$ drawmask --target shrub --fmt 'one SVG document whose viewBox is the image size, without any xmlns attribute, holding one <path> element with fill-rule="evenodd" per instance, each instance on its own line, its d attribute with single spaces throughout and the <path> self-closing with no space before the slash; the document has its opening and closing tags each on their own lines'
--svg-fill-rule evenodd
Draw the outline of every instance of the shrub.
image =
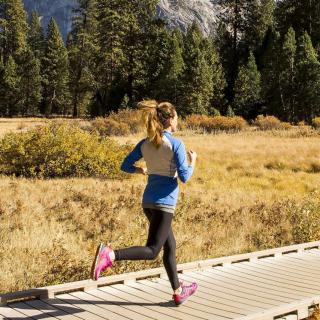
<svg viewBox="0 0 320 320">
<path fill-rule="evenodd" d="M 238 131 L 242 130 L 248 126 L 247 122 L 241 117 L 236 116 L 234 117 L 226 117 L 222 116 L 210 117 L 203 115 L 189 115 L 186 119 L 187 126 L 191 129 L 202 129 L 210 133 L 216 131 L 228 131 L 226 132 L 234 131 Z"/>
<path fill-rule="evenodd" d="M 99 117 L 92 121 L 91 124 L 93 128 L 97 130 L 101 136 L 107 136 L 116 135 L 114 136 L 134 134 L 143 131 L 143 125 L 141 122 L 141 114 L 139 110 L 124 109 L 116 113 L 112 113 L 107 117 Z"/>
<path fill-rule="evenodd" d="M 125 123 L 117 121 L 111 118 L 108 118 L 98 117 L 91 123 L 94 129 L 102 136 L 109 136 L 116 135 L 114 136 L 128 135 L 130 134 L 130 130 L 129 126 Z"/>
<path fill-rule="evenodd" d="M 121 146 L 112 140 L 105 138 L 101 138 L 98 134 L 85 132 L 75 125 L 60 124 L 52 123 L 47 126 L 43 126 L 35 128 L 23 133 L 12 133 L 6 134 L 0 142 L 0 173 L 8 175 L 31 177 L 49 178 L 54 177 L 84 177 L 93 176 L 111 178 L 115 178 L 125 176 L 120 170 L 120 166 L 122 161 L 129 149 L 129 145 Z"/>
<path fill-rule="evenodd" d="M 253 125 L 257 126 L 260 130 L 286 130 L 292 128 L 291 124 L 286 122 L 282 122 L 277 118 L 274 116 L 270 116 L 258 115 L 254 122 L 253 121 Z"/>
<path fill-rule="evenodd" d="M 203 122 L 204 124 L 207 120 L 208 122 L 209 117 L 204 115 L 198 115 L 194 114 L 186 117 L 184 122 L 185 122 L 186 127 L 190 129 L 195 130 L 202 128 L 203 128 Z"/>
<path fill-rule="evenodd" d="M 314 127 L 316 129 L 320 129 L 320 117 L 317 117 L 313 119 L 312 122 L 312 127 Z"/>
<path fill-rule="evenodd" d="M 242 130 L 247 127 L 247 123 L 243 118 L 238 116 L 231 117 L 217 116 L 219 117 L 214 117 L 210 118 L 208 122 L 205 123 L 205 128 L 208 132 L 217 131 L 215 130 L 230 131 L 238 131 Z"/>
</svg>

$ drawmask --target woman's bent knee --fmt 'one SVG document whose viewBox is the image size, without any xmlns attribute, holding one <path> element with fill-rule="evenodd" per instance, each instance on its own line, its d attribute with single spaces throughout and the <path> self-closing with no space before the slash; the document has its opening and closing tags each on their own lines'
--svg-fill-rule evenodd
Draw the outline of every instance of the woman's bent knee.
<svg viewBox="0 0 320 320">
<path fill-rule="evenodd" d="M 149 257 L 148 257 L 149 259 L 147 260 L 155 260 L 158 256 L 160 252 L 161 251 L 157 248 L 151 247 L 149 247 L 150 251 Z"/>
</svg>

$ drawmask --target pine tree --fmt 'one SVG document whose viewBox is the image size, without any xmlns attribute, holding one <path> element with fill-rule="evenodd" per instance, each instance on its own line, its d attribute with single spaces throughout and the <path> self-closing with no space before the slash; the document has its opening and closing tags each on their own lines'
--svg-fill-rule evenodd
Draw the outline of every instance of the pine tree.
<svg viewBox="0 0 320 320">
<path fill-rule="evenodd" d="M 0 88 L 1 104 L 1 111 L 2 115 L 9 116 L 11 117 L 20 113 L 20 100 L 19 102 L 20 94 L 20 90 L 19 86 L 20 80 L 17 69 L 17 65 L 13 57 L 9 56 L 7 63 L 4 67 L 3 78 L 3 84 Z"/>
<path fill-rule="evenodd" d="M 36 58 L 40 60 L 43 58 L 45 47 L 45 38 L 43 29 L 41 25 L 41 21 L 39 15 L 37 11 L 33 10 L 31 15 L 30 24 L 29 22 L 28 42 L 30 47 L 33 51 L 34 54 Z"/>
<path fill-rule="evenodd" d="M 87 111 L 86 101 L 95 89 L 91 87 L 90 75 L 93 74 L 89 71 L 91 67 L 90 64 L 94 55 L 94 48 L 92 36 L 92 27 L 93 19 L 92 15 L 93 11 L 92 8 L 93 2 L 90 0 L 78 0 L 78 7 L 74 10 L 74 14 L 71 33 L 68 36 L 67 45 L 69 60 L 70 87 L 72 107 L 73 107 L 73 117 L 77 117 Z"/>
<path fill-rule="evenodd" d="M 125 1 L 125 13 L 124 11 L 126 30 L 123 39 L 123 50 L 125 61 L 123 68 L 127 85 L 126 92 L 129 98 L 129 105 L 132 107 L 134 103 L 144 97 L 147 92 L 148 84 L 148 69 L 150 69 L 148 56 L 152 55 L 154 38 L 153 33 L 155 29 L 154 27 L 157 22 L 156 17 L 156 10 L 157 0 L 133 0 L 129 1 Z"/>
<path fill-rule="evenodd" d="M 256 64 L 255 57 L 251 51 L 250 54 L 247 65 L 241 66 L 239 72 L 235 85 L 235 96 L 234 109 L 237 114 L 245 117 L 246 118 L 254 118 L 259 112 L 258 107 L 261 102 L 261 77 Z"/>
<path fill-rule="evenodd" d="M 305 31 L 310 35 L 314 46 L 317 47 L 320 42 L 320 2 L 317 0 L 308 0 L 304 1 L 298 0 L 285 0 L 277 2 L 276 18 L 278 27 L 281 34 L 284 35 L 291 26 L 295 30 L 297 37 L 302 36 Z"/>
<path fill-rule="evenodd" d="M 107 114 L 115 110 L 116 106 L 113 102 L 114 95 L 118 91 L 119 75 L 121 68 L 124 63 L 123 45 L 125 33 L 128 26 L 125 20 L 125 14 L 126 6 L 124 0 L 114 0 L 108 1 L 100 0 L 96 0 L 92 9 L 96 18 L 93 22 L 93 37 L 96 39 L 92 39 L 94 59 L 90 67 L 90 74 L 95 91 L 90 108 L 90 112 L 92 116 L 103 115 Z M 121 97 L 118 102 L 120 105 Z"/>
<path fill-rule="evenodd" d="M 96 51 L 94 68 L 91 69 L 96 89 L 91 108 L 91 115 L 105 114 L 118 109 L 124 96 L 127 95 L 129 99 L 129 106 L 132 108 L 137 100 L 143 98 L 146 94 L 150 94 L 149 89 L 151 84 L 149 83 L 150 75 L 150 67 L 149 62 L 152 58 L 154 45 L 154 32 L 157 32 L 157 25 L 160 22 L 155 19 L 156 15 L 156 0 L 134 0 L 130 1 L 122 0 L 113 0 L 107 2 L 103 0 L 96 0 Z M 155 80 L 153 75 L 150 80 Z"/>
<path fill-rule="evenodd" d="M 41 93 L 42 89 L 41 80 L 40 59 L 36 58 L 31 48 L 27 48 L 23 53 L 19 55 L 19 59 L 18 72 L 20 80 L 19 85 L 21 112 L 24 115 L 36 115 L 39 113 L 39 109 L 42 96 Z"/>
<path fill-rule="evenodd" d="M 221 116 L 221 114 L 219 110 L 215 108 L 213 108 L 211 112 L 211 115 L 214 117 Z"/>
<path fill-rule="evenodd" d="M 182 77 L 183 92 L 181 102 L 181 106 L 184 106 L 179 111 L 183 114 L 189 114 L 193 113 L 200 114 L 208 114 L 213 94 L 212 87 L 213 89 L 213 70 L 208 61 L 207 60 L 208 55 L 201 31 L 198 25 L 194 22 L 188 29 L 185 40 L 184 52 L 183 57 L 184 55 L 185 68 Z"/>
<path fill-rule="evenodd" d="M 165 92 L 164 87 L 166 86 L 165 79 L 167 76 L 169 65 L 170 56 L 172 51 L 171 45 L 172 47 L 171 32 L 167 28 L 167 26 L 165 22 L 159 19 L 158 19 L 152 28 L 149 33 L 151 37 L 151 41 L 147 50 L 148 53 L 145 58 L 148 60 L 147 65 L 147 83 L 145 95 L 149 94 L 156 99 L 160 100 L 164 99 L 168 99 L 168 93 L 170 92 Z M 162 96 L 165 95 L 166 97 Z"/>
<path fill-rule="evenodd" d="M 2 0 L 0 4 L 0 19 L 1 49 L 3 57 L 4 64 L 6 64 L 11 54 L 14 58 L 27 48 L 27 34 L 28 28 L 26 11 L 24 9 L 23 4 L 21 0 Z"/>
<path fill-rule="evenodd" d="M 234 117 L 235 115 L 235 114 L 231 106 L 229 105 L 227 109 L 227 114 L 226 112 L 227 117 Z"/>
<path fill-rule="evenodd" d="M 281 91 L 280 89 L 282 88 L 280 80 L 280 58 L 282 46 L 280 39 L 280 34 L 272 28 L 269 28 L 266 34 L 264 47 L 265 49 L 261 58 L 262 64 L 263 67 L 261 71 L 262 83 L 262 96 L 265 103 L 265 109 L 262 113 L 270 114 L 274 115 L 280 119 L 287 120 L 287 117 L 283 114 L 281 106 L 282 106 Z"/>
<path fill-rule="evenodd" d="M 247 0 L 244 6 L 244 14 L 245 20 L 244 24 L 243 41 L 245 42 L 245 46 L 248 47 L 248 50 L 257 53 L 257 50 L 262 46 L 264 38 L 268 29 L 273 27 L 274 23 L 274 16 L 275 4 L 274 0 Z"/>
<path fill-rule="evenodd" d="M 304 35 L 299 38 L 296 54 L 295 67 L 296 65 L 296 88 L 297 92 L 296 99 L 296 104 L 297 108 L 295 114 L 295 121 L 304 120 L 310 123 L 313 118 L 320 115 L 320 63 L 317 58 L 317 56 L 312 44 L 310 36 L 305 31 Z"/>
<path fill-rule="evenodd" d="M 70 95 L 68 86 L 69 82 L 69 73 L 68 69 L 69 65 L 68 60 L 68 54 L 56 21 L 52 17 L 49 23 L 46 44 L 45 55 L 43 61 L 43 86 L 44 86 L 42 110 L 46 115 L 50 115 L 52 113 L 63 114 L 65 115 L 70 113 L 69 107 L 70 103 L 69 99 Z"/>
<path fill-rule="evenodd" d="M 295 113 L 296 105 L 296 87 L 295 83 L 296 71 L 295 66 L 296 44 L 295 32 L 292 27 L 290 28 L 285 36 L 281 52 L 280 50 L 279 65 L 279 87 L 281 99 L 281 103 L 280 114 L 282 115 L 282 119 L 292 122 L 296 117 Z"/>
<path fill-rule="evenodd" d="M 158 80 L 155 82 L 152 96 L 159 100 L 165 100 L 170 101 L 179 107 L 180 100 L 181 96 L 181 76 L 184 69 L 184 63 L 182 54 L 183 52 L 183 40 L 181 32 L 179 30 L 175 30 L 167 34 L 166 40 L 163 45 L 166 50 L 162 50 L 164 53 L 161 58 L 162 64 L 161 72 L 158 75 Z M 155 69 L 155 65 L 150 62 L 150 68 L 151 70 Z M 157 47 L 155 47 L 155 53 L 154 58 L 157 59 Z M 159 45 L 161 46 L 161 42 Z"/>
<path fill-rule="evenodd" d="M 241 37 L 245 29 L 245 16 L 246 0 L 218 0 L 218 4 L 220 4 L 222 10 L 219 16 L 220 21 L 217 34 L 217 42 L 220 43 L 219 48 L 219 52 L 223 61 L 223 65 L 225 69 L 228 86 L 226 90 L 226 97 L 231 103 L 234 98 L 234 87 L 236 78 L 238 71 L 238 67 L 243 55 L 241 45 L 240 47 Z"/>
<path fill-rule="evenodd" d="M 224 23 L 220 22 L 217 29 L 217 32 L 214 38 L 214 42 L 218 52 L 220 60 L 224 73 L 226 81 L 226 87 L 224 91 L 225 93 L 225 99 L 228 101 L 232 101 L 234 97 L 234 84 L 236 71 L 238 66 L 234 64 L 234 60 L 233 59 L 234 53 L 232 49 L 232 36 L 227 27 Z"/>
<path fill-rule="evenodd" d="M 5 92 L 5 90 L 4 85 L 0 85 L 0 116 L 2 116 L 6 115 L 6 104 L 4 100 Z M 4 84 L 4 77 L 5 67 L 3 63 L 2 57 L 0 55 L 0 83 L 3 84 Z"/>
<path fill-rule="evenodd" d="M 213 40 L 209 38 L 205 38 L 203 41 L 204 49 L 205 54 L 206 52 L 206 59 L 209 65 L 212 70 L 212 90 L 211 107 L 208 114 L 213 114 L 213 109 L 217 109 L 222 110 L 226 102 L 225 97 L 225 90 L 227 83 L 225 77 L 224 71 L 220 59 L 220 57 L 217 50 Z"/>
</svg>

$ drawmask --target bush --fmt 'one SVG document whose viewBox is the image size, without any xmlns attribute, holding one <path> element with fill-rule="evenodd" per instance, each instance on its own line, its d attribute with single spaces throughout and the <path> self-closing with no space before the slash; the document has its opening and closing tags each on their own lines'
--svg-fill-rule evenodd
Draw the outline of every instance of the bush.
<svg viewBox="0 0 320 320">
<path fill-rule="evenodd" d="M 100 117 L 98 118 L 97 118 L 91 123 L 94 129 L 102 136 L 110 136 L 114 135 L 115 136 L 128 135 L 130 134 L 130 130 L 129 126 L 125 123 L 121 122 L 119 122 L 111 118 L 106 118 Z"/>
<path fill-rule="evenodd" d="M 210 117 L 203 115 L 191 115 L 186 118 L 186 122 L 187 126 L 191 129 L 202 129 L 210 133 L 216 131 L 228 131 L 226 132 L 235 131 L 239 131 L 245 129 L 248 125 L 246 121 L 241 117 L 236 116 L 234 117 L 226 117 L 222 116 Z"/>
<path fill-rule="evenodd" d="M 312 127 L 316 129 L 320 129 L 320 117 L 317 117 L 313 119 L 312 122 Z"/>
<path fill-rule="evenodd" d="M 204 115 L 198 115 L 194 114 L 186 117 L 184 121 L 185 124 L 188 129 L 196 130 L 202 128 L 203 128 L 203 122 L 204 124 L 207 120 L 208 122 L 209 117 Z"/>
<path fill-rule="evenodd" d="M 98 134 L 85 132 L 78 127 L 73 125 L 52 123 L 47 126 L 42 126 L 23 133 L 10 133 L 4 136 L 0 143 L 0 173 L 10 175 L 47 178 L 56 177 L 84 177 L 93 176 L 111 178 L 117 178 L 124 175 L 120 170 L 120 166 L 123 159 L 131 146 L 127 145 L 123 146 L 119 145 L 111 139 L 101 138 Z"/>
<path fill-rule="evenodd" d="M 258 116 L 254 122 L 253 121 L 253 125 L 258 127 L 261 130 L 287 130 L 291 128 L 292 128 L 291 124 L 286 122 L 282 122 L 277 118 L 274 116 L 270 116 L 258 115 Z"/>
<path fill-rule="evenodd" d="M 124 109 L 116 113 L 112 113 L 107 117 L 99 117 L 92 121 L 91 124 L 93 128 L 97 130 L 101 136 L 109 136 L 113 135 L 117 136 L 135 134 L 140 132 L 144 130 L 143 125 L 141 122 L 141 114 L 139 110 Z"/>
</svg>

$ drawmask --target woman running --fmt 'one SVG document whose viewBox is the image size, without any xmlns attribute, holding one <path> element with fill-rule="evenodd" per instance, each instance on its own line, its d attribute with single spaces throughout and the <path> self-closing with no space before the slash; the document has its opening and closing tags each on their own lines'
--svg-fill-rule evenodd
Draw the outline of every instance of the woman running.
<svg viewBox="0 0 320 320">
<path fill-rule="evenodd" d="M 142 118 L 147 130 L 147 138 L 142 139 L 126 157 L 121 166 L 121 170 L 128 173 L 148 174 L 148 182 L 143 194 L 142 205 L 143 210 L 150 223 L 146 246 L 134 246 L 121 249 L 113 250 L 110 244 L 105 245 L 102 243 L 98 246 L 92 268 L 92 279 L 96 281 L 105 269 L 113 266 L 114 261 L 127 260 L 154 260 L 158 255 L 163 246 L 163 261 L 173 292 L 173 299 L 176 305 L 180 305 L 197 290 L 198 285 L 194 282 L 189 286 L 179 282 L 176 264 L 176 243 L 171 225 L 179 193 L 178 178 L 185 183 L 189 180 L 194 170 L 197 154 L 191 150 L 188 153 L 189 163 L 188 165 L 184 143 L 171 134 L 177 130 L 178 117 L 174 106 L 168 102 L 158 103 L 154 100 L 141 101 L 138 106 L 142 111 Z M 135 162 L 143 157 L 148 168 L 134 167 Z"/>
</svg>

